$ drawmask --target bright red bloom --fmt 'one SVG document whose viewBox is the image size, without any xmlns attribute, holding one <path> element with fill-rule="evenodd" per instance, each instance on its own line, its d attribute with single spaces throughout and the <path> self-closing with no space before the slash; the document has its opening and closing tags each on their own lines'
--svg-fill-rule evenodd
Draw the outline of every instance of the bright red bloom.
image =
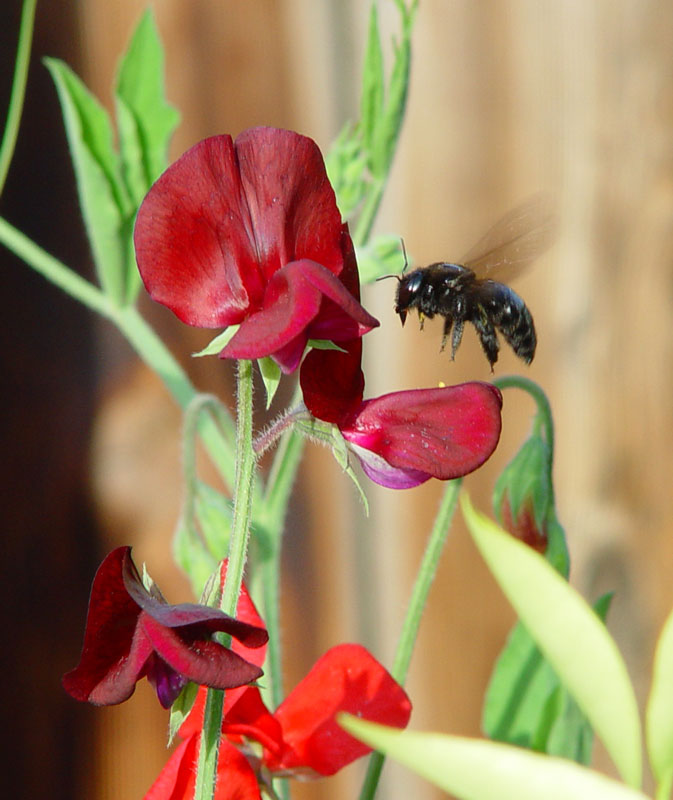
<svg viewBox="0 0 673 800">
<path fill-rule="evenodd" d="M 370 752 L 369 748 L 346 733 L 334 720 L 341 710 L 380 723 L 402 728 L 406 726 L 411 712 L 411 704 L 404 690 L 364 648 L 355 644 L 343 644 L 330 649 L 319 660 L 273 714 L 267 709 L 257 688 L 247 687 L 226 691 L 215 800 L 260 800 L 260 783 L 267 783 L 275 776 L 321 777 L 331 775 L 354 760 Z M 189 715 L 179 730 L 181 742 L 146 795 L 144 800 L 186 800 L 193 796 L 206 692 L 202 687 Z M 236 611 L 241 622 L 262 623 L 244 587 Z M 258 659 L 262 648 L 251 653 L 241 642 L 233 642 L 232 647 L 245 658 Z"/>
<path fill-rule="evenodd" d="M 131 547 L 119 547 L 109 554 L 98 569 L 92 586 L 82 654 L 79 665 L 63 677 L 63 686 L 75 699 L 101 705 L 119 704 L 130 697 L 138 680 L 147 677 L 154 687 L 162 705 L 167 708 L 173 703 L 187 681 L 222 689 L 242 686 L 259 678 L 263 672 L 254 659 L 248 660 L 211 639 L 213 632 L 226 632 L 252 650 L 263 647 L 269 637 L 263 626 L 231 617 L 218 609 L 191 603 L 168 605 L 155 585 L 150 592 L 144 586 L 130 555 Z"/>
<path fill-rule="evenodd" d="M 304 402 L 314 416 L 337 425 L 370 479 L 389 488 L 401 489 L 416 486 L 432 477 L 444 480 L 460 477 L 476 469 L 488 459 L 497 445 L 500 436 L 502 397 L 498 389 L 490 384 L 475 382 L 449 387 L 395 392 L 363 401 L 364 380 L 361 369 L 361 340 L 341 346 L 347 352 L 312 350 L 302 364 L 300 376 Z"/>
<path fill-rule="evenodd" d="M 260 800 L 259 783 L 281 776 L 319 777 L 332 775 L 354 760 L 371 752 L 370 748 L 353 738 L 338 725 L 334 717 L 342 711 L 401 729 L 407 725 L 412 706 L 405 692 L 365 648 L 355 644 L 344 644 L 332 648 L 322 657 L 272 715 L 262 701 L 258 688 L 250 687 L 239 693 L 233 703 L 226 694 L 215 800 Z M 180 730 L 183 741 L 173 754 L 144 800 L 182 800 L 191 796 L 194 788 L 195 770 L 205 699 L 205 690 L 201 690 L 195 706 Z M 262 747 L 255 751 L 249 746 L 255 741 Z"/>
<path fill-rule="evenodd" d="M 134 237 L 138 266 L 146 287 L 153 299 L 171 308 L 184 323 L 201 327 L 241 326 L 220 355 L 227 358 L 258 358 L 271 355 L 286 373 L 297 368 L 309 338 L 348 341 L 379 325 L 343 283 L 353 260 L 351 238 L 342 222 L 318 146 L 310 139 L 290 131 L 271 128 L 254 128 L 240 134 L 235 142 L 227 135 L 211 137 L 192 147 L 158 179 L 139 208 Z"/>
</svg>

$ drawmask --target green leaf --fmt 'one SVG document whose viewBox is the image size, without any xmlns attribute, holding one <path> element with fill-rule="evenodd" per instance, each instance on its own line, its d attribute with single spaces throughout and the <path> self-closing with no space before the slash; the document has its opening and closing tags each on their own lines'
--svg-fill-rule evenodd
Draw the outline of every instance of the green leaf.
<svg viewBox="0 0 673 800">
<path fill-rule="evenodd" d="M 371 151 L 373 144 L 376 130 L 382 115 L 385 84 L 381 43 L 379 31 L 377 7 L 375 3 L 371 4 L 368 38 L 365 54 L 362 80 L 360 130 L 366 149 Z"/>
<path fill-rule="evenodd" d="M 338 207 L 343 218 L 350 219 L 363 200 L 367 192 L 366 159 L 363 152 L 359 129 L 353 127 L 352 123 L 347 123 L 333 143 L 325 157 L 325 164 L 329 180 L 335 192 Z"/>
<path fill-rule="evenodd" d="M 491 520 L 474 509 L 464 494 L 461 500 L 464 515 L 472 536 L 495 578 L 540 649 L 599 735 L 625 781 L 635 787 L 641 783 L 641 729 L 634 692 L 622 657 L 602 622 L 575 590 L 550 566 L 544 558 L 503 531 Z"/>
<path fill-rule="evenodd" d="M 151 185 L 166 167 L 168 144 L 179 121 L 178 111 L 166 101 L 164 89 L 164 55 L 152 12 L 148 9 L 142 17 L 133 35 L 119 68 L 116 92 L 120 145 L 125 176 L 137 206 Z"/>
<path fill-rule="evenodd" d="M 417 3 L 412 3 L 411 8 L 407 9 L 404 3 L 398 2 L 398 7 L 402 15 L 402 35 L 400 43 L 395 47 L 394 61 L 387 92 L 387 99 L 377 126 L 375 140 L 372 145 L 370 167 L 374 176 L 384 179 L 390 169 L 405 112 L 408 93 L 411 59 L 411 36 Z"/>
<path fill-rule="evenodd" d="M 100 283 L 106 294 L 118 305 L 124 305 L 126 297 L 125 277 L 129 272 L 128 221 L 134 210 L 121 177 L 119 160 L 114 148 L 112 127 L 106 111 L 66 64 L 56 59 L 44 59 L 56 85 L 63 114 L 70 151 L 76 176 L 80 203 Z"/>
<path fill-rule="evenodd" d="M 646 711 L 647 748 L 653 772 L 658 782 L 670 781 L 673 773 L 673 611 L 665 622 L 657 644 L 654 660 L 652 683 Z"/>
<path fill-rule="evenodd" d="M 340 352 L 348 352 L 338 345 L 334 342 L 330 340 L 314 339 L 309 339 L 307 346 L 313 348 L 320 350 L 332 350 Z"/>
<path fill-rule="evenodd" d="M 199 686 L 191 681 L 185 685 L 180 693 L 171 707 L 169 721 L 169 734 L 168 745 L 170 745 L 183 722 L 189 714 L 193 706 L 197 696 Z"/>
<path fill-rule="evenodd" d="M 270 357 L 258 358 L 258 364 L 265 388 L 266 392 L 266 410 L 270 408 L 281 379 L 281 370 L 277 363 Z"/>
<path fill-rule="evenodd" d="M 201 480 L 196 480 L 194 503 L 196 518 L 204 540 L 209 552 L 217 563 L 226 557 L 229 549 L 229 541 L 233 512 L 233 504 L 231 499 Z"/>
<path fill-rule="evenodd" d="M 203 356 L 219 354 L 232 338 L 237 331 L 239 326 L 237 325 L 228 326 L 228 327 L 214 338 L 208 345 L 200 351 L 192 354 L 193 357 L 203 357 Z"/>
<path fill-rule="evenodd" d="M 599 773 L 563 759 L 534 753 L 509 745 L 440 734 L 403 731 L 341 714 L 337 720 L 347 731 L 370 746 L 392 758 L 461 800 L 647 800 L 646 796 Z"/>
</svg>

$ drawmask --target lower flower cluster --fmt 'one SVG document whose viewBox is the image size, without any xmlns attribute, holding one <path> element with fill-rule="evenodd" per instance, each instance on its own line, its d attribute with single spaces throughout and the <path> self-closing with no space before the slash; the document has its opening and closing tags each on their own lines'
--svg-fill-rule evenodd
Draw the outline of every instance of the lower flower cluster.
<svg viewBox="0 0 673 800">
<path fill-rule="evenodd" d="M 102 563 L 93 582 L 82 654 L 79 665 L 63 677 L 63 686 L 74 698 L 100 705 L 121 703 L 133 693 L 136 682 L 146 676 L 154 686 L 162 706 L 169 707 L 189 680 L 200 685 L 196 701 L 178 732 L 182 740 L 146 796 L 146 800 L 184 800 L 193 796 L 207 687 L 226 689 L 215 800 L 244 800 L 260 798 L 260 786 L 268 786 L 275 776 L 321 777 L 331 775 L 371 750 L 345 732 L 337 722 L 338 713 L 347 712 L 362 718 L 401 728 L 408 722 L 412 706 L 404 690 L 366 649 L 354 643 L 334 646 L 317 661 L 306 676 L 273 713 L 268 710 L 257 687 L 248 685 L 263 675 L 262 669 L 268 637 L 263 623 L 244 585 L 239 598 L 236 619 L 208 606 L 193 604 L 169 605 L 149 578 L 144 585 L 132 560 L 129 546 L 113 550 Z M 215 632 L 225 632 L 233 638 L 230 648 L 212 640 Z"/>
</svg>

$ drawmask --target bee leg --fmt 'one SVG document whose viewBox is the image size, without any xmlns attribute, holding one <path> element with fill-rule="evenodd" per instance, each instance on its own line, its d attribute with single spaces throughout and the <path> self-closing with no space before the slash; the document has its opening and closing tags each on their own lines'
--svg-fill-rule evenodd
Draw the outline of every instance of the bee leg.
<svg viewBox="0 0 673 800">
<path fill-rule="evenodd" d="M 495 328 L 486 314 L 477 314 L 472 321 L 480 340 L 482 347 L 491 367 L 491 371 L 493 371 L 493 365 L 498 361 L 499 345 Z"/>
<path fill-rule="evenodd" d="M 464 327 L 464 319 L 456 319 L 453 329 L 451 345 L 451 360 L 454 360 L 456 352 L 461 343 Z"/>
<path fill-rule="evenodd" d="M 423 331 L 424 327 L 425 315 L 419 308 L 418 313 L 419 320 L 420 326 L 420 330 Z"/>
<path fill-rule="evenodd" d="M 440 352 L 443 352 L 446 346 L 453 324 L 453 318 L 447 315 L 444 322 L 443 335 L 440 350 Z"/>
</svg>

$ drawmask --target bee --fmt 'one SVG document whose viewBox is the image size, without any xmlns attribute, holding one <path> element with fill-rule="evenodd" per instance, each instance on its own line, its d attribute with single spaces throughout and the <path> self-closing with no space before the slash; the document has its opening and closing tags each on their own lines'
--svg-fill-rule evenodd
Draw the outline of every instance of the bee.
<svg viewBox="0 0 673 800">
<path fill-rule="evenodd" d="M 509 282 L 542 253 L 551 242 L 555 220 L 548 197 L 536 196 L 508 213 L 495 224 L 459 262 L 437 262 L 398 276 L 395 310 L 404 325 L 409 310 L 416 308 L 423 328 L 424 319 L 439 315 L 445 317 L 441 350 L 443 351 L 450 337 L 452 361 L 461 342 L 466 321 L 473 324 L 492 370 L 498 358 L 499 348 L 498 330 L 518 357 L 529 365 L 535 354 L 537 339 L 533 318 L 522 298 L 503 281 Z"/>
</svg>

